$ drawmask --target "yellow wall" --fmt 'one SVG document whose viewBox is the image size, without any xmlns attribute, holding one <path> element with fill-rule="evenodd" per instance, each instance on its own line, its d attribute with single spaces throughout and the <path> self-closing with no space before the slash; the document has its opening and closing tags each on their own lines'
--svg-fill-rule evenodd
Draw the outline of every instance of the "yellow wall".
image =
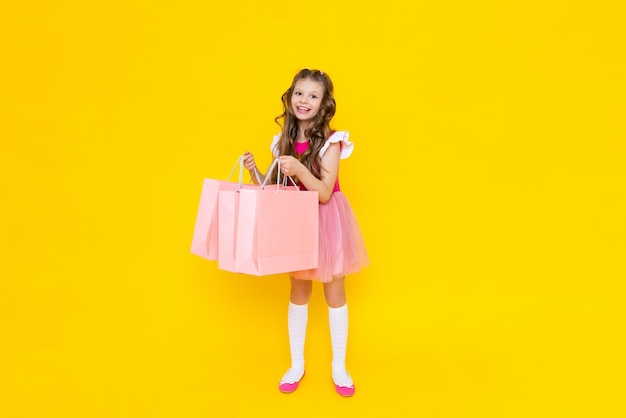
<svg viewBox="0 0 626 418">
<path fill-rule="evenodd" d="M 446 1 L 440 2 L 368 1 L 129 1 L 83 2 L 11 1 L 0 6 L 0 166 L 2 213 L 0 220 L 0 413 L 6 417 L 181 417 L 321 416 L 512 417 L 616 417 L 623 412 L 624 291 L 626 238 L 625 143 L 626 79 L 624 9 L 619 1 Z M 306 347 L 307 377 L 296 394 L 280 395 L 275 386 L 289 363 L 286 329 L 287 279 L 283 275 L 261 278 L 229 274 L 189 252 L 202 178 L 225 178 L 241 151 L 253 150 L 263 167 L 270 162 L 269 143 L 277 128 L 272 119 L 281 111 L 279 98 L 299 68 L 321 68 L 334 78 L 338 108 L 334 128 L 350 130 L 356 146 L 353 156 L 341 163 L 341 181 L 362 226 L 373 265 L 347 281 L 351 320 L 347 364 L 357 386 L 357 395 L 348 401 L 335 395 L 330 378 L 330 348 L 326 309 L 319 283 L 314 288 Z"/>
</svg>

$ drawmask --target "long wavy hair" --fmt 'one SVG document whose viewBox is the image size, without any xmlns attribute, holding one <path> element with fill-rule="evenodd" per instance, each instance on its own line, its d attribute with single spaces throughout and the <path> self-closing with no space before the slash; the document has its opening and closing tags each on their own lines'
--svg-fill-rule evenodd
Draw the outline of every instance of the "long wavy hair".
<svg viewBox="0 0 626 418">
<path fill-rule="evenodd" d="M 275 118 L 275 122 L 281 127 L 282 133 L 277 146 L 279 155 L 291 155 L 298 159 L 316 178 L 321 179 L 321 159 L 318 153 L 331 133 L 330 122 L 336 111 L 336 103 L 334 97 L 334 87 L 330 78 L 324 71 L 309 69 L 301 69 L 294 77 L 291 85 L 288 90 L 284 92 L 281 98 L 283 105 L 283 113 Z M 304 136 L 309 139 L 309 148 L 299 156 L 296 152 L 294 144 L 298 136 L 299 128 L 299 121 L 294 113 L 291 101 L 296 82 L 307 79 L 321 83 L 323 87 L 323 93 L 320 107 L 318 113 L 309 128 L 305 130 Z M 276 179 L 276 168 L 271 174 L 271 179 Z"/>
</svg>

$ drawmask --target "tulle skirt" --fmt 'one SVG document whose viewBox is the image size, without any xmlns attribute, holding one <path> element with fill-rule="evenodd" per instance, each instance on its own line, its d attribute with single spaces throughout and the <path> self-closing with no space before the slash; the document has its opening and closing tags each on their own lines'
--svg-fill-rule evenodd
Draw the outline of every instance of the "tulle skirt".
<svg viewBox="0 0 626 418">
<path fill-rule="evenodd" d="M 340 191 L 335 191 L 327 203 L 319 205 L 319 245 L 318 268 L 294 272 L 290 274 L 293 278 L 305 280 L 315 280 L 323 282 L 331 282 L 333 278 L 356 273 L 362 268 L 369 265 L 369 261 L 361 231 L 353 211 L 345 195 Z"/>
</svg>

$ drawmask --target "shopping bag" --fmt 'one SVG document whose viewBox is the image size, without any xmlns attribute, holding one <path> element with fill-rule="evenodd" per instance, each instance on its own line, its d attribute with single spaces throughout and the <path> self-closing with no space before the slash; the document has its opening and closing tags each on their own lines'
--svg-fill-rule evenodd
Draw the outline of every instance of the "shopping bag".
<svg viewBox="0 0 626 418">
<path fill-rule="evenodd" d="M 191 253 L 209 260 L 217 260 L 218 256 L 218 210 L 217 205 L 219 190 L 236 190 L 248 188 L 257 188 L 261 186 L 257 185 L 247 185 L 243 184 L 243 155 L 237 159 L 237 161 L 226 181 L 208 178 L 204 179 L 201 191 L 200 199 L 192 238 Z M 238 182 L 231 182 L 230 180 L 239 165 L 239 177 Z"/>
<path fill-rule="evenodd" d="M 220 190 L 218 201 L 219 224 L 218 233 L 218 269 L 234 272 L 262 276 L 316 268 L 318 260 L 319 224 L 319 192 L 301 190 L 296 186 L 286 186 L 280 183 L 280 169 L 278 169 L 277 184 L 269 186 L 264 183 L 258 189 L 244 188 L 237 190 Z M 277 158 L 272 166 L 279 163 Z"/>
</svg>

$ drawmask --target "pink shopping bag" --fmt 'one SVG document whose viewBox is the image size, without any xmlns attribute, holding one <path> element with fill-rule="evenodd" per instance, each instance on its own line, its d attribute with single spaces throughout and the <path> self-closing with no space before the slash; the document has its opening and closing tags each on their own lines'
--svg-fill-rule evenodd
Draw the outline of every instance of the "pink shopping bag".
<svg viewBox="0 0 626 418">
<path fill-rule="evenodd" d="M 296 187 L 287 187 L 283 185 L 269 186 L 264 185 L 257 189 L 243 188 L 238 191 L 230 190 L 220 190 L 218 202 L 219 223 L 218 234 L 218 268 L 233 272 L 262 276 L 316 268 L 318 260 L 319 218 L 319 192 L 300 190 Z"/>
<path fill-rule="evenodd" d="M 218 260 L 218 195 L 220 190 L 232 190 L 234 191 L 245 188 L 258 188 L 261 186 L 255 185 L 246 185 L 242 184 L 243 176 L 243 157 L 239 157 L 236 163 L 226 181 L 208 178 L 204 178 L 193 234 L 191 248 L 190 252 L 208 260 Z M 239 182 L 231 182 L 230 179 L 239 164 Z"/>
</svg>

